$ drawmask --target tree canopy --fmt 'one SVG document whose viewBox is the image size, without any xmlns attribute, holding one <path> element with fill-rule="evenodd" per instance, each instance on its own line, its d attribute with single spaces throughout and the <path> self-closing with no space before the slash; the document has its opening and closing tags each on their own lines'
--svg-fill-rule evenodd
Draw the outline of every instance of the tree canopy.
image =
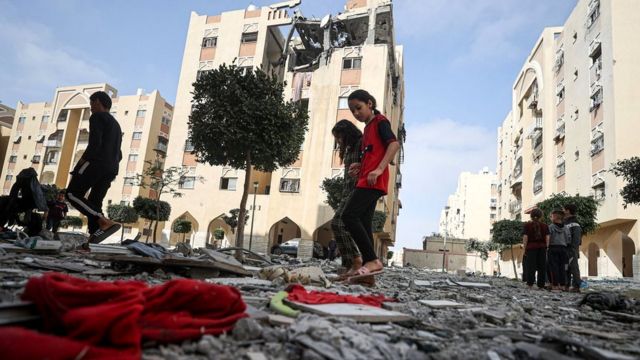
<svg viewBox="0 0 640 360">
<path fill-rule="evenodd" d="M 620 193 L 624 201 L 623 206 L 626 208 L 629 204 L 640 205 L 640 157 L 636 156 L 628 159 L 620 160 L 613 164 L 611 170 L 616 176 L 621 177 L 625 180 L 626 184 L 620 191 Z"/>
<path fill-rule="evenodd" d="M 335 211 L 338 207 L 343 197 L 343 190 L 345 185 L 345 181 L 344 177 L 339 176 L 341 177 L 327 178 L 324 179 L 321 185 L 321 189 L 327 193 L 327 199 L 324 201 Z"/>
<path fill-rule="evenodd" d="M 129 223 L 133 223 L 137 222 L 139 217 L 136 211 L 133 207 L 127 205 L 114 204 L 107 206 L 107 216 L 112 220 L 119 223 L 124 224 Z M 124 237 L 124 226 L 122 226 L 121 231 L 121 243 Z"/>
<path fill-rule="evenodd" d="M 239 248 L 243 246 L 246 203 L 253 169 L 265 172 L 272 172 L 279 167 L 291 166 L 299 157 L 308 124 L 308 116 L 307 111 L 300 102 L 284 101 L 284 85 L 275 75 L 271 76 L 259 69 L 247 70 L 234 65 L 228 66 L 223 64 L 217 69 L 206 71 L 193 85 L 192 112 L 188 122 L 189 128 L 189 141 L 198 160 L 215 166 L 226 166 L 245 171 L 245 182 L 239 208 L 236 243 Z"/>
<path fill-rule="evenodd" d="M 555 194 L 547 199 L 537 204 L 538 208 L 544 212 L 544 220 L 547 224 L 551 224 L 550 217 L 551 212 L 556 209 L 562 209 L 565 205 L 570 203 L 575 204 L 577 208 L 576 215 L 576 219 L 582 228 L 583 233 L 585 234 L 594 232 L 598 227 L 597 218 L 598 201 L 590 196 L 583 196 L 577 195 L 573 196 L 569 196 L 561 194 Z"/>
</svg>

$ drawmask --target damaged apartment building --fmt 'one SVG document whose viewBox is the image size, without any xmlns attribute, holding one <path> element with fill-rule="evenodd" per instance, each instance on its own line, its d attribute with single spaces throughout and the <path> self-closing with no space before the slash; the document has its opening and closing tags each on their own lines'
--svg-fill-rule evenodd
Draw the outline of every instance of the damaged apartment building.
<svg viewBox="0 0 640 360">
<path fill-rule="evenodd" d="M 239 207 L 245 175 L 244 171 L 198 163 L 188 140 L 188 119 L 191 109 L 192 85 L 200 74 L 224 64 L 234 64 L 240 67 L 259 68 L 280 77 L 287 84 L 285 98 L 301 102 L 309 111 L 309 127 L 298 161 L 289 167 L 266 173 L 252 171 L 250 197 L 255 197 L 255 207 L 248 208 L 248 214 L 253 217 L 253 231 L 246 227 L 244 244 L 257 252 L 268 253 L 274 245 L 299 238 L 298 256 L 310 256 L 314 241 L 326 246 L 333 236 L 330 225 L 333 213 L 320 186 L 325 178 L 342 176 L 343 168 L 338 156 L 331 130 L 337 120 L 346 119 L 357 122 L 348 109 L 347 98 L 352 91 L 361 88 L 370 92 L 378 99 L 379 108 L 391 121 L 393 130 L 402 138 L 404 97 L 403 49 L 394 43 L 392 1 L 372 0 L 348 0 L 342 13 L 318 18 L 305 18 L 300 1 L 289 1 L 258 8 L 254 6 L 211 16 L 192 13 L 185 46 L 176 100 L 167 166 L 180 166 L 189 171 L 181 183 L 183 197 L 172 199 L 172 214 L 163 231 L 163 240 L 168 246 L 182 240 L 182 236 L 172 232 L 172 225 L 178 218 L 192 221 L 192 231 L 186 235 L 193 246 L 234 246 L 235 236 L 222 217 L 232 209 Z M 390 168 L 389 194 L 378 203 L 378 210 L 385 212 L 387 219 L 383 231 L 375 234 L 377 255 L 386 256 L 387 248 L 395 243 L 396 221 L 400 209 L 399 192 L 401 185 L 402 154 Z M 222 240 L 213 238 L 220 229 L 225 232 Z"/>
</svg>

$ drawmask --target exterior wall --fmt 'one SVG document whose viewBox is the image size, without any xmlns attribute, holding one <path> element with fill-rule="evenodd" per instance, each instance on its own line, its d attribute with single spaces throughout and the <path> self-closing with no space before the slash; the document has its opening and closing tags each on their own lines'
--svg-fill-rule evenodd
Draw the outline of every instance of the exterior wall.
<svg viewBox="0 0 640 360">
<path fill-rule="evenodd" d="M 4 164 L 7 151 L 9 147 L 10 142 L 11 130 L 14 119 L 15 111 L 14 109 L 4 105 L 0 104 L 0 164 Z"/>
<path fill-rule="evenodd" d="M 356 86 L 369 90 L 378 100 L 380 109 L 388 116 L 395 131 L 402 123 L 403 86 L 395 104 L 390 106 L 392 99 L 388 77 L 391 72 L 400 74 L 399 84 L 403 84 L 402 71 L 402 47 L 392 47 L 386 44 L 369 44 L 356 48 L 335 48 L 328 59 L 322 61 L 319 67 L 307 73 L 293 72 L 289 63 L 282 67 L 273 68 L 282 51 L 285 42 L 278 26 L 292 22 L 283 9 L 276 13 L 265 6 L 260 12 L 252 9 L 250 16 L 243 10 L 226 12 L 214 17 L 192 13 L 186 41 L 176 101 L 175 118 L 167 161 L 167 166 L 185 166 L 184 146 L 188 138 L 187 121 L 191 107 L 191 88 L 199 70 L 213 69 L 224 63 L 242 66 L 260 66 L 267 71 L 274 70 L 292 87 L 286 86 L 285 99 L 294 98 L 294 82 L 303 81 L 300 97 L 308 106 L 310 119 L 308 132 L 298 162 L 289 168 L 279 169 L 270 174 L 252 174 L 251 182 L 258 181 L 255 212 L 248 209 L 253 203 L 253 194 L 250 194 L 247 205 L 249 215 L 253 214 L 253 234 L 250 233 L 250 219 L 245 229 L 244 245 L 249 247 L 249 237 L 252 237 L 252 251 L 267 252 L 278 239 L 279 230 L 284 220 L 291 229 L 281 240 L 286 241 L 293 237 L 301 237 L 303 241 L 324 241 L 320 231 L 333 217 L 333 212 L 325 202 L 326 196 L 320 189 L 321 180 L 343 173 L 340 166 L 333 161 L 334 140 L 330 132 L 336 120 L 345 117 L 353 119 L 350 113 L 338 109 L 338 102 L 342 89 L 346 94 Z M 201 227 L 192 236 L 193 246 L 202 246 L 211 241 L 207 224 L 212 224 L 231 209 L 239 207 L 245 176 L 244 171 L 191 163 L 195 168 L 195 174 L 206 179 L 203 183 L 196 183 L 195 189 L 184 189 L 185 197 L 172 200 L 171 220 L 164 229 L 165 234 L 170 232 L 169 224 L 187 213 L 195 219 Z M 378 208 L 388 214 L 384 232 L 376 235 L 378 253 L 386 253 L 386 247 L 395 240 L 395 224 L 398 206 L 397 189 L 391 184 L 389 195 L 378 204 Z M 216 35 L 217 45 L 213 60 L 205 62 L 200 61 L 202 38 Z M 361 70 L 343 74 L 342 57 L 355 52 L 362 58 Z M 299 192 L 280 191 L 282 179 L 299 180 Z M 250 46 L 240 42 L 243 32 L 258 32 L 258 41 Z M 235 191 L 223 189 L 223 177 L 236 179 Z M 225 238 L 230 240 L 230 246 L 235 243 L 234 234 L 225 233 Z M 397 166 L 391 166 L 391 178 L 396 179 Z M 349 83 L 350 88 L 341 89 L 341 80 Z M 389 50 L 395 60 L 393 67 L 389 62 Z M 358 7 L 360 12 L 367 9 Z"/>
<path fill-rule="evenodd" d="M 476 239 L 487 242 L 490 238 L 490 231 L 492 222 L 496 215 L 497 194 L 492 192 L 496 187 L 497 176 L 485 169 L 477 174 L 466 172 L 460 174 L 457 188 L 455 193 L 449 196 L 447 207 L 441 213 L 439 233 L 449 236 L 462 239 Z"/>
<path fill-rule="evenodd" d="M 107 84 L 90 84 L 56 88 L 52 103 L 17 104 L 16 120 L 11 131 L 11 142 L 8 157 L 5 161 L 2 172 L 3 179 L 17 175 L 19 171 L 27 167 L 33 167 L 39 175 L 40 182 L 44 184 L 54 184 L 61 188 L 66 188 L 69 179 L 68 175 L 82 155 L 88 143 L 90 110 L 89 96 L 96 91 L 105 91 L 112 94 L 112 107 L 111 112 L 118 121 L 124 134 L 122 144 L 123 159 L 120 164 L 119 174 L 111 185 L 104 201 L 103 208 L 112 203 L 130 203 L 138 195 L 150 197 L 149 190 L 134 186 L 124 186 L 125 178 L 132 177 L 143 172 L 144 162 L 154 160 L 156 155 L 155 148 L 158 142 L 158 136 L 162 127 L 168 137 L 173 108 L 160 95 L 157 91 L 147 94 L 117 97 L 117 90 Z M 3 182 L 3 193 L 7 195 L 14 180 Z M 140 132 L 140 139 L 132 141 L 133 132 Z M 105 241 L 107 242 L 119 240 L 120 233 Z M 137 155 L 138 159 L 134 162 L 128 161 L 130 155 Z M 141 221 L 134 228 L 142 229 L 145 222 Z M 137 117 L 138 110 L 144 110 L 144 117 Z M 168 120 L 169 125 L 162 125 L 162 117 Z M 11 164 L 10 156 L 15 156 L 16 162 Z M 54 159 L 50 157 L 53 152 L 57 154 Z M 21 142 L 14 143 L 19 137 Z M 58 132 L 61 137 L 55 137 Z"/>
<path fill-rule="evenodd" d="M 536 73 L 538 83 L 545 82 L 545 88 L 539 87 L 543 114 L 543 157 L 535 162 L 528 156 L 523 156 L 523 170 L 522 197 L 523 209 L 527 209 L 554 193 L 593 195 L 599 202 L 598 220 L 600 227 L 596 232 L 583 238 L 580 264 L 583 276 L 613 277 L 639 275 L 633 271 L 633 263 L 640 264 L 634 256 L 638 249 L 640 208 L 632 206 L 624 208 L 619 193 L 625 182 L 606 170 L 617 160 L 640 155 L 635 136 L 640 129 L 637 118 L 640 113 L 640 105 L 637 101 L 637 83 L 640 77 L 633 66 L 640 55 L 640 44 L 633 40 L 640 29 L 640 3 L 632 0 L 614 1 L 580 0 L 562 28 L 545 29 L 539 41 L 545 49 L 541 75 Z M 514 87 L 514 105 L 512 111 L 515 115 L 523 93 L 520 89 L 532 59 L 528 59 Z M 529 189 L 533 186 L 531 174 L 543 167 L 544 177 L 541 194 L 531 196 Z M 505 121 L 499 132 L 498 144 L 511 144 L 504 129 L 517 124 L 517 115 Z M 500 200 L 503 207 L 506 202 L 503 186 L 515 180 L 498 171 L 503 190 Z M 561 83 L 564 87 L 564 100 L 557 102 L 556 95 Z M 506 214 L 502 211 L 501 218 L 512 218 L 518 214 Z M 601 93 L 601 103 L 597 106 L 593 100 L 598 98 Z M 599 11 L 599 16 L 590 18 L 593 13 Z M 556 106 L 547 106 L 549 99 Z M 514 150 L 506 147 L 505 152 Z M 552 54 L 553 61 L 547 61 Z M 600 145 L 599 136 L 604 139 Z M 547 69 L 549 64 L 556 65 Z"/>
<path fill-rule="evenodd" d="M 423 243 L 423 250 L 403 248 L 403 265 L 434 270 L 442 270 L 443 262 L 443 257 L 444 239 L 440 237 L 426 237 Z M 458 239 L 448 239 L 446 243 L 446 248 L 448 251 L 444 259 L 447 271 L 467 270 L 467 254 L 465 248 L 466 240 Z"/>
</svg>

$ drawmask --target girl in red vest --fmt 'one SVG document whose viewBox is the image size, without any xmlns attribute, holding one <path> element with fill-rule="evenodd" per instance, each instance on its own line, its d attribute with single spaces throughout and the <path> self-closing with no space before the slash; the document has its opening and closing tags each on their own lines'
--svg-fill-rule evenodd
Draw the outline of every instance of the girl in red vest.
<svg viewBox="0 0 640 360">
<path fill-rule="evenodd" d="M 389 175 L 388 165 L 392 162 L 400 146 L 392 130 L 389 120 L 376 109 L 376 99 L 365 90 L 355 90 L 348 98 L 349 109 L 357 120 L 366 124 L 363 134 L 361 149 L 361 161 L 350 166 L 349 174 L 357 177 L 356 188 L 351 194 L 347 201 L 341 217 L 346 228 L 356 243 L 362 255 L 363 265 L 354 276 L 360 277 L 382 273 L 383 265 L 376 255 L 373 244 L 372 220 L 378 199 L 387 194 Z"/>
</svg>

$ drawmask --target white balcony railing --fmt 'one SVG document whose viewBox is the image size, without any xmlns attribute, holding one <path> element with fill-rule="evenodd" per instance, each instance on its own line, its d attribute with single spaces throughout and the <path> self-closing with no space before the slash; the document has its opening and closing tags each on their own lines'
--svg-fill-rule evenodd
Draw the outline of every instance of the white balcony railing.
<svg viewBox="0 0 640 360">
<path fill-rule="evenodd" d="M 62 142 L 61 140 L 53 139 L 51 140 L 47 140 L 45 146 L 48 147 L 60 147 L 62 146 Z"/>
</svg>

